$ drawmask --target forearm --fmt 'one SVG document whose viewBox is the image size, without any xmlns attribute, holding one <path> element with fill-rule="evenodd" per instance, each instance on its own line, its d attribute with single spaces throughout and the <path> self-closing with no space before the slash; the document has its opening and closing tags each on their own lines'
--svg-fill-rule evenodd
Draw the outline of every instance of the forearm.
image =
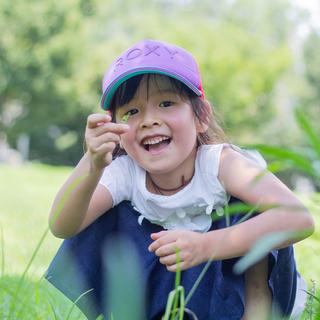
<svg viewBox="0 0 320 320">
<path fill-rule="evenodd" d="M 262 237 L 271 233 L 289 230 L 299 231 L 304 232 L 288 239 L 277 247 L 272 249 L 279 249 L 293 244 L 311 235 L 314 229 L 314 225 L 313 220 L 308 210 L 304 206 L 300 206 L 293 210 L 287 207 L 270 209 L 240 224 L 227 228 L 211 231 L 205 234 L 204 235 L 204 248 L 205 246 L 207 261 L 214 253 L 214 260 L 223 260 L 243 256 L 248 252 L 254 243 Z"/>
<path fill-rule="evenodd" d="M 91 166 L 88 154 L 86 154 L 80 161 L 71 175 L 59 191 L 54 201 L 49 217 L 50 227 L 53 234 L 58 237 L 65 238 L 71 237 L 77 233 L 86 215 L 90 201 L 104 169 L 96 169 Z M 64 197 L 73 184 L 74 185 L 66 197 Z M 60 205 L 64 198 L 63 206 Z"/>
</svg>

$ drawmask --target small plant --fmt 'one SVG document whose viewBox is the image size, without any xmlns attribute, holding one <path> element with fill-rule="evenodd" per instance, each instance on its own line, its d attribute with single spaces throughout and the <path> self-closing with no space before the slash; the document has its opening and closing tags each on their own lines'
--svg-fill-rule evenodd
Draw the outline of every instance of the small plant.
<svg viewBox="0 0 320 320">
<path fill-rule="evenodd" d="M 129 114 L 125 115 L 124 115 L 121 121 L 122 123 L 126 124 L 127 121 L 129 117 Z"/>
<path fill-rule="evenodd" d="M 308 291 L 307 294 L 308 295 L 306 305 L 305 310 L 308 316 L 304 319 L 306 320 L 315 320 L 320 319 L 319 306 L 320 302 L 320 298 L 319 298 L 315 295 L 316 293 L 316 281 L 311 279 L 312 286 L 309 293 Z"/>
</svg>

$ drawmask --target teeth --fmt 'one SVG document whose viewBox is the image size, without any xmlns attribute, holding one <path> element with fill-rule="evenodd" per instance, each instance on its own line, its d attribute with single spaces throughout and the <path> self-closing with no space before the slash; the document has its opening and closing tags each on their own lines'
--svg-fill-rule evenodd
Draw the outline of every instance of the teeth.
<svg viewBox="0 0 320 320">
<path fill-rule="evenodd" d="M 154 140 L 150 141 L 146 140 L 147 141 L 143 141 L 144 146 L 145 145 L 148 145 L 153 144 L 151 145 L 159 143 L 162 141 L 170 139 L 169 137 L 161 137 L 163 138 L 158 138 Z"/>
</svg>

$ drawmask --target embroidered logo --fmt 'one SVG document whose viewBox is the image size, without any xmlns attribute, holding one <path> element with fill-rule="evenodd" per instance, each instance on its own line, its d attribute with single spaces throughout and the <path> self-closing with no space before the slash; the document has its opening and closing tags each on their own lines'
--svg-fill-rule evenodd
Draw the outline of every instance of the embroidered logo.
<svg viewBox="0 0 320 320">
<path fill-rule="evenodd" d="M 163 47 L 166 51 L 160 51 L 160 48 L 161 49 L 159 45 L 152 47 L 145 45 L 142 49 L 138 48 L 133 49 L 127 53 L 125 57 L 120 57 L 115 63 L 114 73 L 116 71 L 117 67 L 124 65 L 125 61 L 129 61 L 134 60 L 141 56 L 141 55 L 145 56 L 154 55 L 158 57 L 161 57 L 161 55 L 164 55 L 170 58 L 170 59 L 174 59 L 174 56 L 179 53 L 177 50 L 171 51 L 165 46 Z"/>
</svg>

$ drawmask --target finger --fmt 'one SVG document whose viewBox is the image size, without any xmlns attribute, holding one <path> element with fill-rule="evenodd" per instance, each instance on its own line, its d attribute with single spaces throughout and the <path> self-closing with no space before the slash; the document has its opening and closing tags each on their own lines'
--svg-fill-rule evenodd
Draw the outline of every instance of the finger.
<svg viewBox="0 0 320 320">
<path fill-rule="evenodd" d="M 161 232 L 153 233 L 149 236 L 154 240 L 156 240 L 165 235 L 169 232 L 167 231 L 159 231 Z"/>
<path fill-rule="evenodd" d="M 177 272 L 178 269 L 178 264 L 171 264 L 173 265 L 168 265 L 166 266 L 168 271 L 173 272 Z M 180 271 L 182 271 L 187 269 L 190 268 L 183 263 L 181 263 L 180 265 L 179 263 L 179 267 Z"/>
<path fill-rule="evenodd" d="M 118 134 L 122 134 L 127 132 L 131 129 L 130 128 L 127 124 L 110 122 L 100 122 L 96 123 L 95 121 L 95 125 L 92 123 L 87 125 L 88 130 L 87 131 L 88 134 L 94 134 L 95 136 L 100 135 L 107 132 L 112 132 Z"/>
<path fill-rule="evenodd" d="M 150 252 L 154 252 L 155 251 L 162 246 L 166 245 L 166 244 L 174 242 L 177 239 L 173 237 L 172 237 L 171 233 L 167 231 L 163 231 L 158 234 L 154 234 L 150 236 L 153 236 L 158 239 L 154 241 L 148 248 Z"/>
<path fill-rule="evenodd" d="M 186 270 L 187 269 L 191 267 L 189 266 L 184 262 L 182 262 L 178 264 L 176 261 L 172 263 L 162 263 L 160 260 L 162 259 L 159 259 L 160 263 L 164 264 L 165 265 L 166 265 L 167 270 L 171 272 L 177 272 L 179 266 L 180 271 Z"/>
<path fill-rule="evenodd" d="M 177 264 L 177 256 L 176 254 L 172 254 L 170 255 L 169 255 L 162 257 L 159 258 L 159 262 L 162 264 L 167 265 L 165 266 L 170 266 L 176 264 Z"/>
<path fill-rule="evenodd" d="M 90 129 L 94 128 L 104 123 L 107 123 L 111 121 L 111 117 L 109 115 L 101 114 L 92 114 L 87 117 L 87 127 Z"/>
<path fill-rule="evenodd" d="M 98 152 L 102 149 L 104 151 L 110 151 L 112 152 L 118 143 L 119 143 L 120 139 L 119 135 L 112 133 L 109 132 L 102 135 L 96 136 L 94 136 L 86 135 L 86 139 L 87 149 L 91 152 L 95 153 Z M 106 142 L 108 142 L 108 146 L 106 146 Z"/>
<path fill-rule="evenodd" d="M 130 130 L 130 126 L 126 124 L 118 123 L 109 122 L 101 125 L 101 129 L 104 131 L 115 133 L 119 135 L 120 135 L 129 131 Z"/>
<path fill-rule="evenodd" d="M 100 147 L 101 145 L 106 143 L 113 142 L 117 145 L 120 141 L 120 135 L 130 130 L 130 127 L 126 125 L 112 123 L 108 123 L 108 124 L 92 129 L 87 129 L 85 134 L 85 138 L 88 148 L 89 150 L 89 148 L 93 150 L 96 148 Z"/>
<path fill-rule="evenodd" d="M 165 245 L 161 246 L 156 250 L 155 249 L 155 253 L 158 257 L 162 257 L 167 256 L 172 254 L 176 254 L 176 250 L 175 249 L 176 247 L 174 241 L 173 243 L 169 243 Z"/>
<path fill-rule="evenodd" d="M 121 139 L 120 140 L 120 135 L 116 134 L 112 132 L 107 132 L 103 134 L 94 138 L 93 140 L 93 144 L 96 144 L 97 146 L 101 146 L 101 145 L 110 143 L 119 144 Z"/>
</svg>

